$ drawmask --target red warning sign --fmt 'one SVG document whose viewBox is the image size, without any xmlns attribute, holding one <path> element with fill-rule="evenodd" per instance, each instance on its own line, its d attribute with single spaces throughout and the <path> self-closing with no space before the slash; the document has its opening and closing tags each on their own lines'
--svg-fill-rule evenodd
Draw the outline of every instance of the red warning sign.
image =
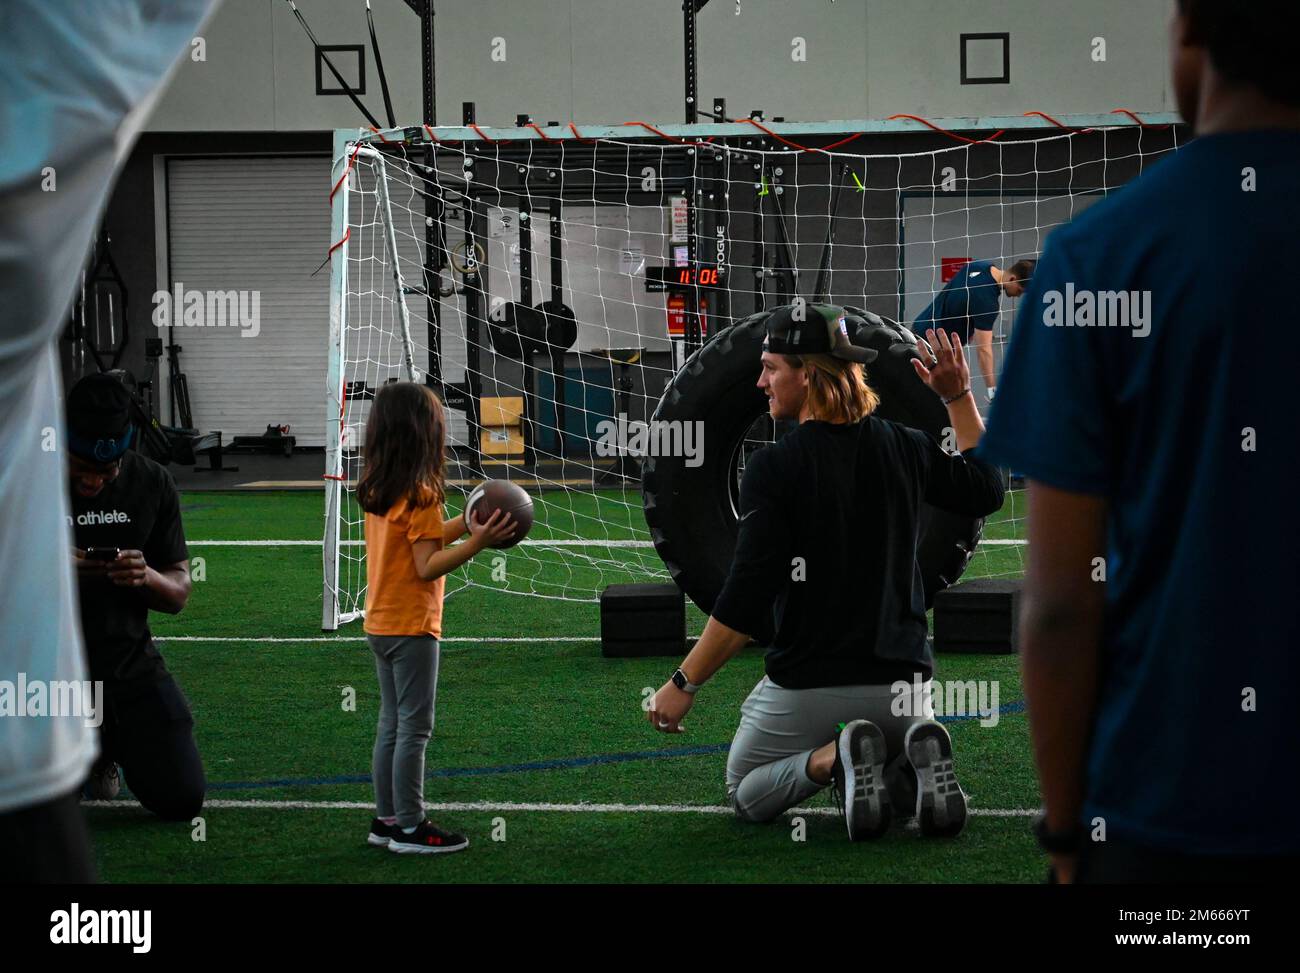
<svg viewBox="0 0 1300 973">
<path fill-rule="evenodd" d="M 679 292 L 668 293 L 666 306 L 667 322 L 667 333 L 670 338 L 675 337 L 684 338 L 686 333 L 687 303 L 687 295 Z M 708 306 L 707 297 L 701 297 L 700 302 L 699 320 L 702 338 L 708 334 L 707 318 L 707 310 Z"/>
<path fill-rule="evenodd" d="M 941 258 L 941 282 L 946 283 L 952 279 L 962 267 L 973 260 L 967 256 L 965 257 L 945 257 Z"/>
</svg>

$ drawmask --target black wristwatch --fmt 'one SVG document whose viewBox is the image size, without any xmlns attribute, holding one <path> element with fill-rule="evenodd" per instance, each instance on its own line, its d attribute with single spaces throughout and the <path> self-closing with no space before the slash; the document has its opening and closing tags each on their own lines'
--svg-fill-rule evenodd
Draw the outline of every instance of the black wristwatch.
<svg viewBox="0 0 1300 973">
<path fill-rule="evenodd" d="M 671 677 L 671 682 L 680 690 L 689 694 L 694 694 L 699 690 L 700 686 L 690 682 L 683 670 L 680 667 L 674 671 Z"/>
<path fill-rule="evenodd" d="M 1045 812 L 1041 811 L 1034 818 L 1033 831 L 1037 842 L 1041 849 L 1049 854 L 1072 855 L 1080 851 L 1083 841 L 1083 828 L 1077 824 L 1070 830 L 1062 832 L 1049 832 Z"/>
</svg>

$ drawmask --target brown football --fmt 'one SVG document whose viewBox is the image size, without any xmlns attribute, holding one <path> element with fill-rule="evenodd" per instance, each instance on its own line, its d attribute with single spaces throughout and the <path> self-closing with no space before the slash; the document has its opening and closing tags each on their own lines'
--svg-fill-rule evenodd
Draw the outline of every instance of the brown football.
<svg viewBox="0 0 1300 973">
<path fill-rule="evenodd" d="M 467 527 L 472 513 L 481 522 L 486 522 L 496 510 L 503 510 L 513 518 L 516 525 L 515 533 L 511 539 L 499 545 L 493 545 L 498 550 L 512 547 L 527 536 L 534 522 L 533 501 L 529 494 L 513 482 L 501 479 L 486 480 L 472 491 L 466 501 L 465 514 Z"/>
</svg>

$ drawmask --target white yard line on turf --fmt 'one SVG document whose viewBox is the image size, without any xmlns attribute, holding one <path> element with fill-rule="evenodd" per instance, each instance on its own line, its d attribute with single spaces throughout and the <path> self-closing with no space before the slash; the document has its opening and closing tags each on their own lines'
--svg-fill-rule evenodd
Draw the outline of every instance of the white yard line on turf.
<svg viewBox="0 0 1300 973">
<path fill-rule="evenodd" d="M 671 805 L 641 804 L 477 802 L 425 803 L 426 809 L 435 812 L 525 812 L 715 814 L 729 815 L 735 813 L 729 805 Z M 373 810 L 374 802 L 352 801 L 323 801 L 235 800 L 205 800 L 204 809 L 335 810 Z M 1021 808 L 999 809 L 970 808 L 969 815 L 985 817 L 1029 817 L 1036 814 L 1038 810 Z M 107 801 L 83 801 L 81 806 L 99 808 L 140 808 L 139 802 L 124 800 Z M 838 814 L 838 810 L 832 807 L 793 808 L 784 813 L 815 816 Z"/>
<path fill-rule="evenodd" d="M 521 541 L 517 546 L 552 547 L 603 547 L 626 548 L 652 548 L 653 542 L 640 540 L 596 540 L 582 539 L 552 540 L 538 539 Z M 188 546 L 243 547 L 320 547 L 324 543 L 320 540 L 287 539 L 281 540 L 188 540 Z M 980 546 L 1026 546 L 1028 541 L 1021 539 L 986 539 L 979 542 Z M 364 540 L 341 540 L 340 546 L 364 546 Z"/>
</svg>

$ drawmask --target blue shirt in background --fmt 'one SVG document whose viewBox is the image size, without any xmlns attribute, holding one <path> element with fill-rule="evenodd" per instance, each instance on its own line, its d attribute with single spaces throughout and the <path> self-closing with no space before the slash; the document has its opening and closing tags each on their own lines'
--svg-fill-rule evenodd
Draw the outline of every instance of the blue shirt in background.
<svg viewBox="0 0 1300 973">
<path fill-rule="evenodd" d="M 1200 137 L 1052 234 L 1022 302 L 980 455 L 1053 487 L 1107 498 L 1106 616 L 1098 707 L 1088 759 L 1084 823 L 1103 817 L 1109 838 L 1187 853 L 1258 855 L 1300 852 L 1300 832 L 1289 816 L 1300 800 L 1293 753 L 1297 737 L 1293 695 L 1300 684 L 1300 626 L 1294 601 L 1300 589 L 1300 532 L 1296 517 L 1296 386 L 1290 365 L 1296 324 L 1294 249 L 1300 218 L 1300 131 L 1253 131 Z M 1127 292 L 1127 314 L 1118 296 L 1101 292 Z"/>
<path fill-rule="evenodd" d="M 995 265 L 989 260 L 974 260 L 962 266 L 915 321 L 913 332 L 923 338 L 927 328 L 942 329 L 950 333 L 956 330 L 964 344 L 969 344 L 972 330 L 992 331 L 1000 311 L 1000 288 L 989 270 Z"/>
</svg>

